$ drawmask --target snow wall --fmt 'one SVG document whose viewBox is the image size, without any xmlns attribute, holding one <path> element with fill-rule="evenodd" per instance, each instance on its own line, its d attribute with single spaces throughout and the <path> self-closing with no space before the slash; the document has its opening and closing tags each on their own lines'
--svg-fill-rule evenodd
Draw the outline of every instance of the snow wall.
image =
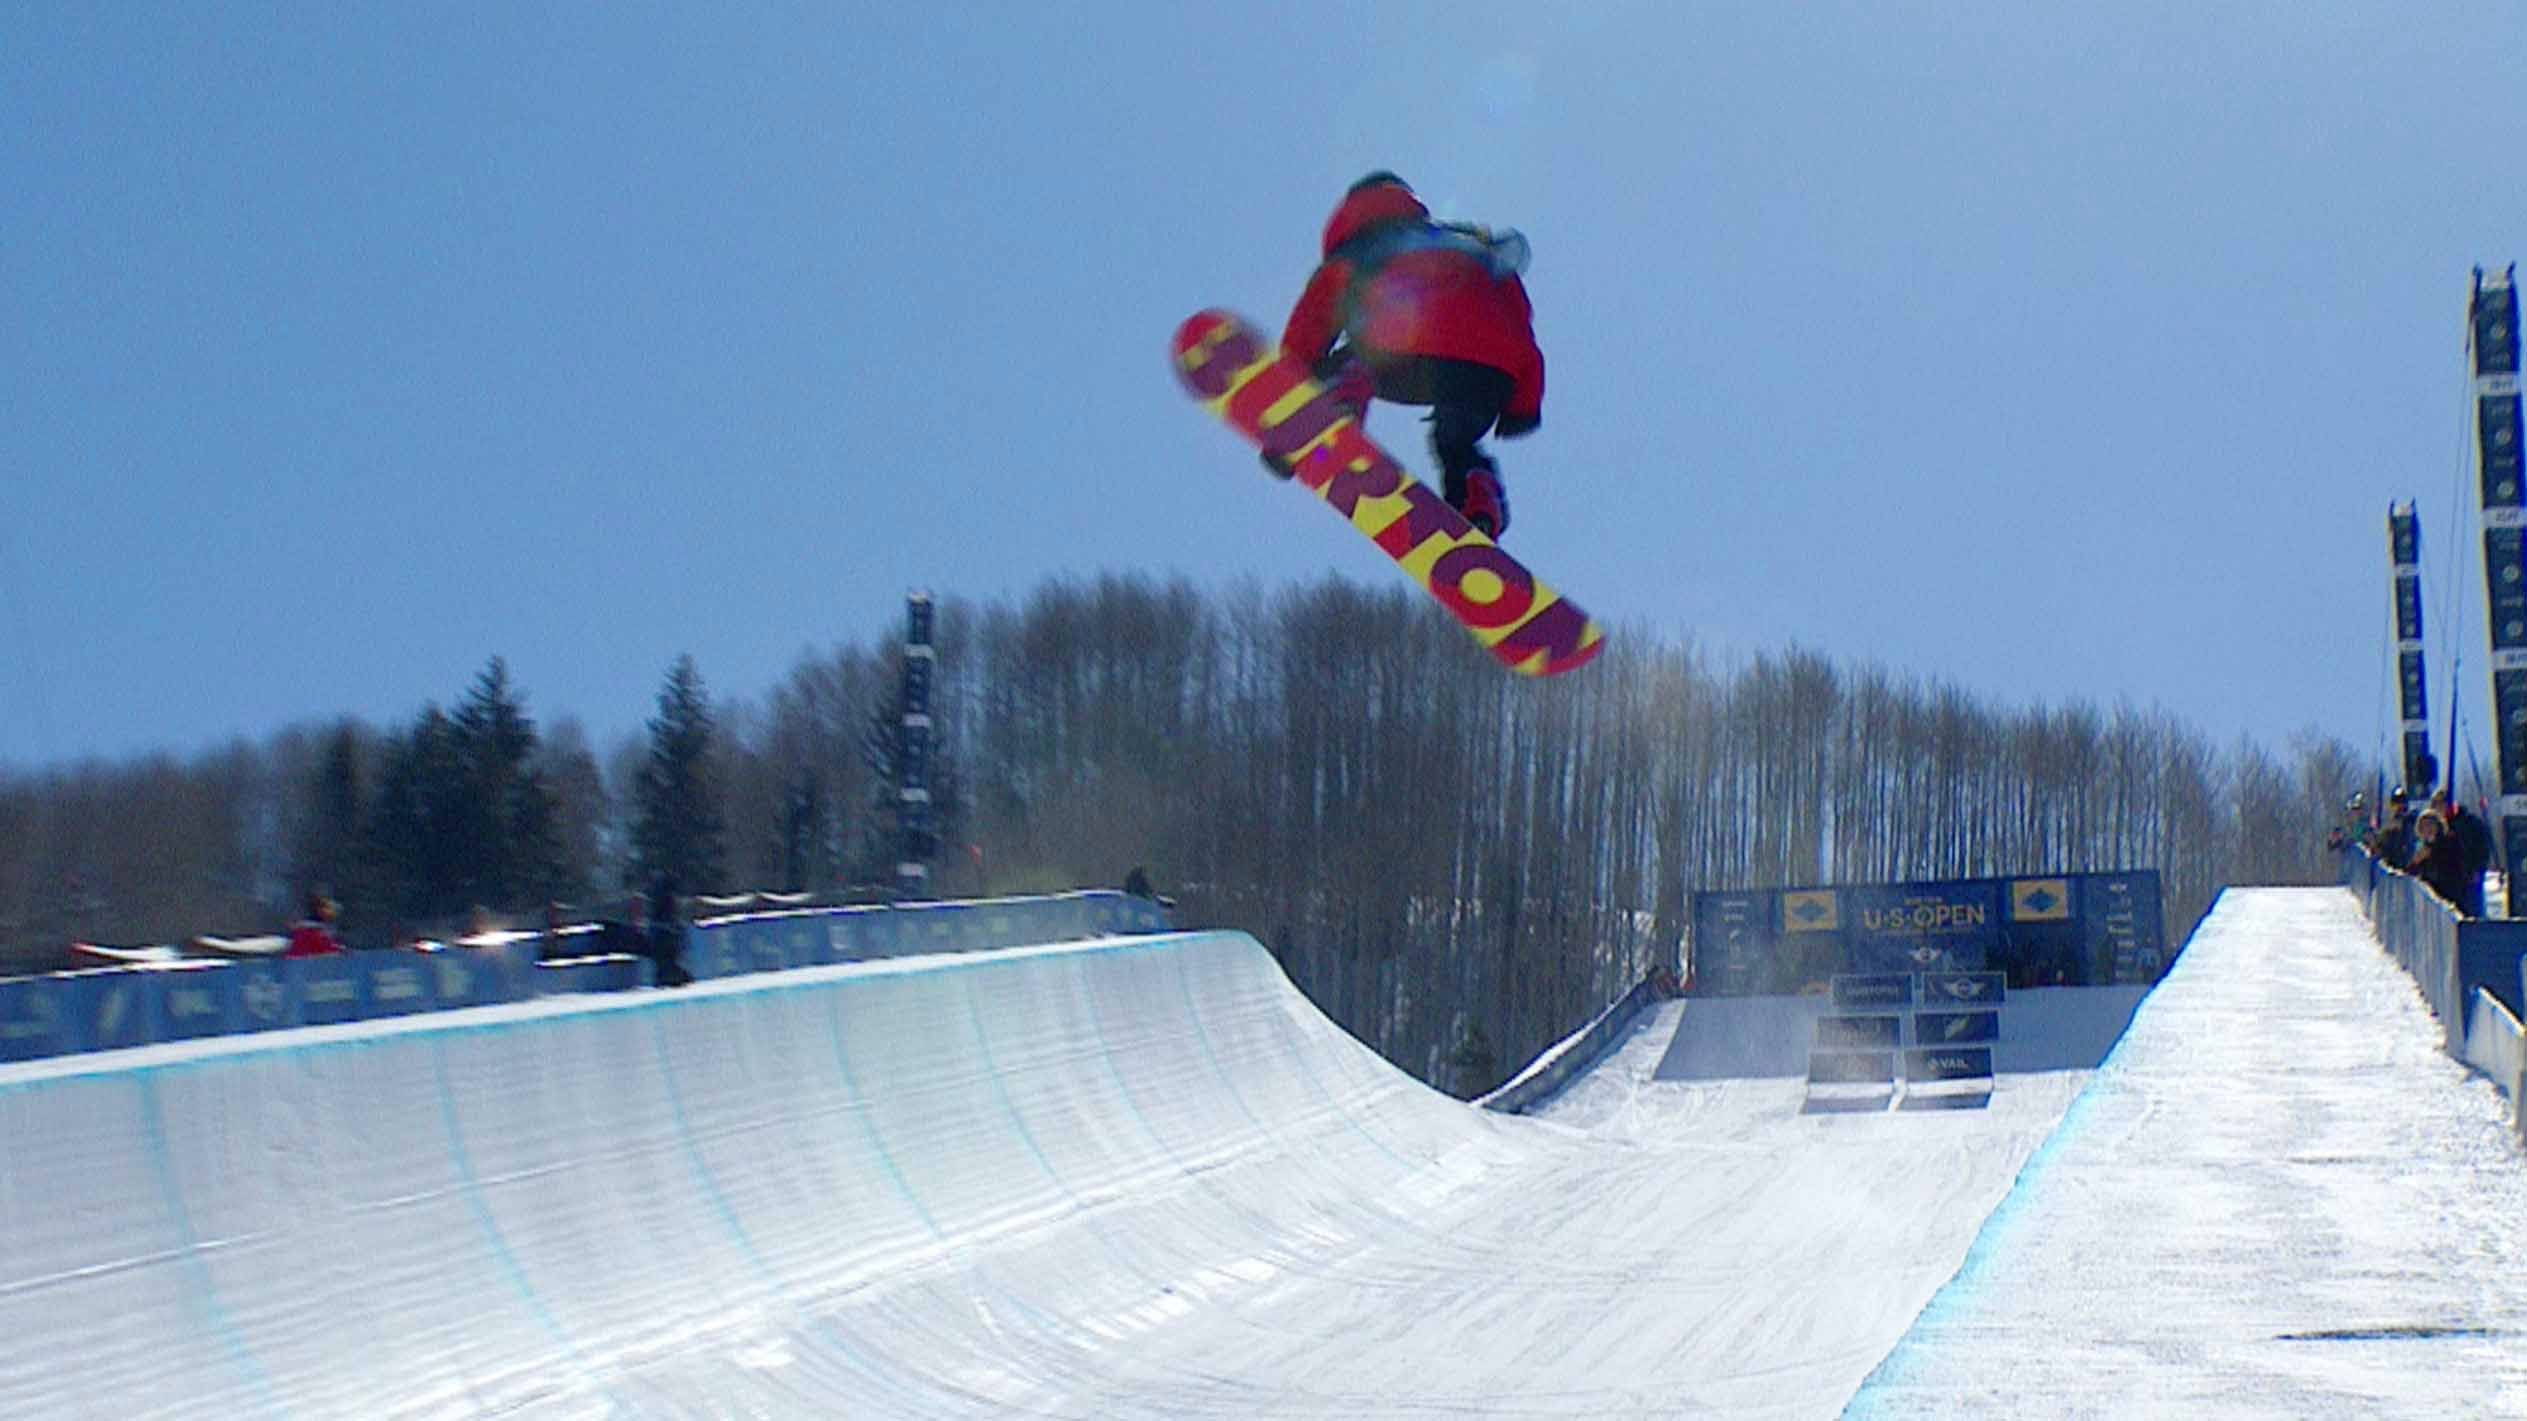
<svg viewBox="0 0 2527 1421">
<path fill-rule="evenodd" d="M 1221 1221 L 1265 1196 L 1279 1220 L 1328 1231 L 1405 1226 L 1446 1187 L 1450 1153 L 1481 1150 L 1497 1119 L 1422 1088 L 1317 1014 L 1246 934 L 1194 933 L 813 968 L 658 992 L 564 998 L 0 1066 L 0 1415 L 453 1415 L 507 1410 L 675 1412 L 776 1395 L 793 1411 L 844 1398 L 895 1415 L 942 1403 L 1024 1410 L 1044 1402 L 1086 1350 L 1120 1344 L 1196 1302 L 1267 1284 L 1276 1269 Z M 731 1358 L 693 1394 L 643 1391 L 645 1359 L 698 1352 Z M 1183 1237 L 1182 1208 L 1140 1217 L 1138 1200 L 1216 1196 L 1198 1216 L 1226 1236 Z"/>
</svg>

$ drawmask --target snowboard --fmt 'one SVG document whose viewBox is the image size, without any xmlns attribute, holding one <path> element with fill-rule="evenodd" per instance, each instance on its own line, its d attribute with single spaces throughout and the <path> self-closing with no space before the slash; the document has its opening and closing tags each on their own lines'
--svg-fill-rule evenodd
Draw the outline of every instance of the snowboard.
<svg viewBox="0 0 2527 1421">
<path fill-rule="evenodd" d="M 1359 420 L 1298 362 L 1284 357 L 1240 318 L 1224 311 L 1206 310 L 1183 322 L 1172 343 L 1177 375 L 1188 390 L 1237 433 L 1293 469 L 1293 482 L 1320 498 L 1393 560 L 1511 671 L 1532 677 L 1556 676 L 1584 666 L 1603 649 L 1604 631 L 1587 613 L 1532 574 L 1366 436 Z"/>
</svg>

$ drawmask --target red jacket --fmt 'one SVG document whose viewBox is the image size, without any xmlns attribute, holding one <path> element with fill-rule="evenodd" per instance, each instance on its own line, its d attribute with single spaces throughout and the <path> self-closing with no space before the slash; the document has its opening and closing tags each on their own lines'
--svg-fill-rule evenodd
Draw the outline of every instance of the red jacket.
<svg viewBox="0 0 2527 1421">
<path fill-rule="evenodd" d="M 1544 383 L 1543 358 L 1533 335 L 1531 306 L 1517 275 L 1496 275 L 1483 258 L 1430 223 L 1427 207 L 1402 184 L 1382 183 L 1352 191 L 1334 211 L 1323 233 L 1323 258 L 1288 319 L 1281 350 L 1312 366 L 1324 357 L 1342 334 L 1374 365 L 1396 357 L 1427 356 L 1467 361 L 1504 371 L 1516 382 L 1505 414 L 1530 422 L 1539 417 Z M 1371 258 L 1365 280 L 1361 280 L 1363 257 Z"/>
<path fill-rule="evenodd" d="M 319 920 L 305 919 L 297 923 L 291 932 L 289 944 L 283 955 L 287 958 L 300 958 L 339 954 L 345 950 L 326 925 Z"/>
</svg>

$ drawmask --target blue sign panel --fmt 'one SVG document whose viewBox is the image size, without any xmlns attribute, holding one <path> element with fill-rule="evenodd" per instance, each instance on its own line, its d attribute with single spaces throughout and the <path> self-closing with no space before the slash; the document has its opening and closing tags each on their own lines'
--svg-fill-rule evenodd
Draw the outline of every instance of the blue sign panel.
<svg viewBox="0 0 2527 1421">
<path fill-rule="evenodd" d="M 436 1003 L 436 987 L 429 963 L 419 955 L 390 952 L 358 952 L 351 954 L 362 979 L 362 1013 L 369 1017 L 393 1017 L 430 1010 Z"/>
<path fill-rule="evenodd" d="M 364 1013 L 362 986 L 365 975 L 351 953 L 288 960 L 283 964 L 286 975 L 294 981 L 301 1019 L 308 1025 L 340 1023 L 359 1019 Z"/>
<path fill-rule="evenodd" d="M 2001 910 L 1999 886 L 1991 880 L 1856 887 L 1842 890 L 1852 969 L 1865 972 L 1981 970 L 2000 940 Z"/>
<path fill-rule="evenodd" d="M 1775 938 L 1770 922 L 1773 895 L 1748 893 L 1695 894 L 1693 909 L 1694 972 L 1699 989 L 1718 995 L 1748 995 L 1768 990 Z"/>
<path fill-rule="evenodd" d="M 1998 972 L 2015 986 L 2076 985 L 2155 981 L 2167 963 L 2158 875 L 2147 871 L 1694 894 L 1691 992 L 1696 995 L 1794 994 L 1824 987 L 1838 975 L 1896 978 L 1925 973 Z M 1861 988 L 1837 988 L 1837 1005 L 1847 1009 L 1899 1004 L 1844 995 Z"/>
<path fill-rule="evenodd" d="M 741 939 L 754 925 L 741 919 L 688 929 L 683 956 L 685 968 L 697 979 L 710 980 L 738 975 L 746 971 L 750 953 Z"/>
<path fill-rule="evenodd" d="M 1849 1009 L 1910 1006 L 1914 999 L 1915 976 L 1909 973 L 1866 975 L 1839 974 L 1832 982 L 1832 994 L 1836 1007 Z"/>
<path fill-rule="evenodd" d="M 1940 1047 L 1910 1050 L 1905 1053 L 1908 1079 L 1927 1081 L 1970 1079 L 1989 1079 L 1993 1077 L 1992 1052 L 1989 1047 Z"/>
<path fill-rule="evenodd" d="M 2000 1013 L 1996 1011 L 1924 1011 L 1914 1015 L 1916 1041 L 1924 1047 L 1945 1046 L 1996 1042 L 2000 1033 Z"/>
<path fill-rule="evenodd" d="M 224 1031 L 238 1033 L 284 1029 L 301 1023 L 296 990 L 282 961 L 267 959 L 234 963 L 221 974 Z"/>
<path fill-rule="evenodd" d="M 0 1062 L 21 1061 L 68 1053 L 84 1048 L 78 1009 L 67 978 L 55 977 L 0 981 Z"/>
<path fill-rule="evenodd" d="M 1925 1006 L 1998 1006 L 2005 1000 L 2006 986 L 2004 974 L 1997 972 L 1972 972 L 1968 973 L 1934 973 L 1925 975 L 1922 984 L 1922 998 Z"/>
<path fill-rule="evenodd" d="M 1816 1021 L 1815 1045 L 1818 1049 L 1839 1048 L 1894 1048 L 1901 1044 L 1901 1017 L 1894 1015 L 1829 1015 L 1820 1017 Z"/>
<path fill-rule="evenodd" d="M 159 1040 L 187 1040 L 224 1034 L 228 1029 L 229 1016 L 225 979 L 230 969 L 224 965 L 189 966 L 162 971 L 162 1033 Z"/>
<path fill-rule="evenodd" d="M 129 969 L 79 974 L 71 978 L 88 1050 L 109 1050 L 147 1045 L 163 1039 L 163 985 L 154 973 Z"/>
<path fill-rule="evenodd" d="M 798 967 L 818 965 L 831 960 L 827 953 L 827 939 L 820 923 L 813 916 L 795 915 L 774 920 L 773 935 L 777 942 L 781 967 Z"/>
</svg>

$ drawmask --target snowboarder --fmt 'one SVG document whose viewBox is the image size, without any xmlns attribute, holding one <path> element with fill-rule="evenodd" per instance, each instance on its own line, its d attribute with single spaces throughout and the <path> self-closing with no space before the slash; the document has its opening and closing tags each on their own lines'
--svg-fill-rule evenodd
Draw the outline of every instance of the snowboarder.
<svg viewBox="0 0 2527 1421">
<path fill-rule="evenodd" d="M 1407 184 L 1392 172 L 1377 171 L 1353 184 L 1323 229 L 1323 257 L 1287 321 L 1280 349 L 1333 386 L 1339 398 L 1363 414 L 1371 397 L 1430 408 L 1431 444 L 1442 473 L 1442 495 L 1466 520 L 1496 540 L 1507 530 L 1510 510 L 1497 466 L 1478 443 L 1488 432 L 1518 439 L 1540 426 L 1544 371 L 1521 275 L 1528 249 L 1519 233 L 1435 222 Z M 1267 453 L 1266 467 L 1286 478 L 1290 467 Z"/>
</svg>

